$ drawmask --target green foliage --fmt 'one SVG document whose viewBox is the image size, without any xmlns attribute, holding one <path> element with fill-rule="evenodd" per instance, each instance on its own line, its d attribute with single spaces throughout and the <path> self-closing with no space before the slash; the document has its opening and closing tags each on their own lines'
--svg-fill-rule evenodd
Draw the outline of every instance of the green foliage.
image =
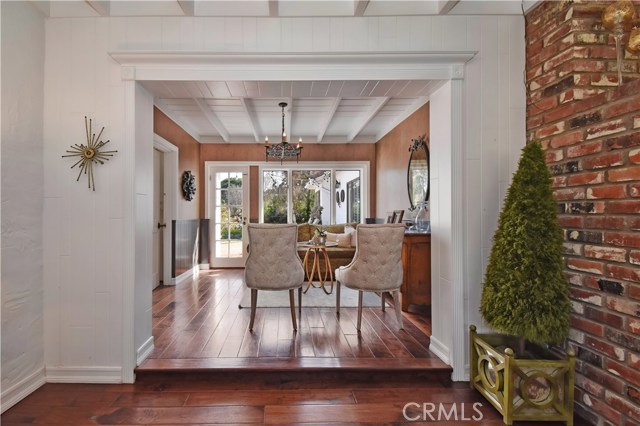
<svg viewBox="0 0 640 426">
<path fill-rule="evenodd" d="M 526 146 L 523 150 L 518 167 L 506 196 L 495 235 L 485 277 L 480 310 L 487 322 L 495 329 L 504 333 L 521 336 L 531 341 L 542 343 L 552 343 L 559 342 L 568 336 L 570 320 L 569 286 L 563 272 L 563 233 L 558 223 L 556 206 L 551 187 L 551 176 L 545 162 L 544 153 L 539 143 L 535 142 Z"/>
</svg>

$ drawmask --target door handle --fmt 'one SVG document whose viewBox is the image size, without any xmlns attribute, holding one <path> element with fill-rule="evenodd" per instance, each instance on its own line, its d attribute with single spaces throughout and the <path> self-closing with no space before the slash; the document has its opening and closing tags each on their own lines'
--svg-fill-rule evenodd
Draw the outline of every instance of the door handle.
<svg viewBox="0 0 640 426">
<path fill-rule="evenodd" d="M 166 224 L 162 224 L 159 222 L 158 221 L 157 227 L 158 229 L 165 228 L 166 228 Z"/>
</svg>

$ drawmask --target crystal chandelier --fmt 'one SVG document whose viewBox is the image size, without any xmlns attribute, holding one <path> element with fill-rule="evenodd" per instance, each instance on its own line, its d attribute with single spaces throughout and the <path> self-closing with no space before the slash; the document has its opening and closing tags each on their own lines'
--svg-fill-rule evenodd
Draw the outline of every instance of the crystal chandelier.
<svg viewBox="0 0 640 426">
<path fill-rule="evenodd" d="M 286 159 L 291 159 L 295 158 L 298 162 L 303 147 L 302 144 L 302 139 L 301 137 L 295 147 L 287 142 L 287 136 L 285 130 L 285 114 L 284 109 L 289 104 L 282 102 L 278 104 L 282 110 L 282 123 L 281 142 L 272 146 L 269 143 L 268 137 L 265 137 L 264 145 L 265 149 L 266 161 L 269 161 L 270 158 L 280 160 L 281 162 Z"/>
</svg>

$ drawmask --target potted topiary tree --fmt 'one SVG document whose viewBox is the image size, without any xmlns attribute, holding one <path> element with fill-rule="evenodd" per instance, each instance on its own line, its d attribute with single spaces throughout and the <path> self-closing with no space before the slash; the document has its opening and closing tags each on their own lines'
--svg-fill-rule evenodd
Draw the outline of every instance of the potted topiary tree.
<svg viewBox="0 0 640 426">
<path fill-rule="evenodd" d="M 570 349 L 566 356 L 547 345 L 562 342 L 568 335 L 570 319 L 569 285 L 563 271 L 563 234 L 558 222 L 556 206 L 551 186 L 551 176 L 546 164 L 543 150 L 538 142 L 532 142 L 524 148 L 500 216 L 485 276 L 480 311 L 487 323 L 503 335 L 477 334 L 475 325 L 470 326 L 470 383 L 501 412 L 505 424 L 511 425 L 513 421 L 526 420 L 566 421 L 569 426 L 573 424 L 574 353 Z"/>
</svg>

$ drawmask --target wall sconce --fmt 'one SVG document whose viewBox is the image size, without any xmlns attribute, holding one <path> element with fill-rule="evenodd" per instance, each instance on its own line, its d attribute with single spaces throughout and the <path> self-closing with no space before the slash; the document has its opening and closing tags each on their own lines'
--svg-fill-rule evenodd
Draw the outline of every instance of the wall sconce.
<svg viewBox="0 0 640 426">
<path fill-rule="evenodd" d="M 635 8 L 631 0 L 621 0 L 607 6 L 603 12 L 602 18 L 603 26 L 608 30 L 612 32 L 616 43 L 617 64 L 618 72 L 618 85 L 622 85 L 622 74 L 621 70 L 622 64 L 622 39 L 625 32 L 629 31 L 633 27 L 636 16 Z M 638 30 L 634 29 L 635 33 L 636 31 L 634 46 L 638 46 Z M 631 46 L 631 38 L 630 42 L 627 49 Z"/>
<path fill-rule="evenodd" d="M 640 28 L 637 27 L 632 29 L 629 36 L 629 40 L 627 44 L 627 51 L 635 55 L 640 54 Z"/>
</svg>

